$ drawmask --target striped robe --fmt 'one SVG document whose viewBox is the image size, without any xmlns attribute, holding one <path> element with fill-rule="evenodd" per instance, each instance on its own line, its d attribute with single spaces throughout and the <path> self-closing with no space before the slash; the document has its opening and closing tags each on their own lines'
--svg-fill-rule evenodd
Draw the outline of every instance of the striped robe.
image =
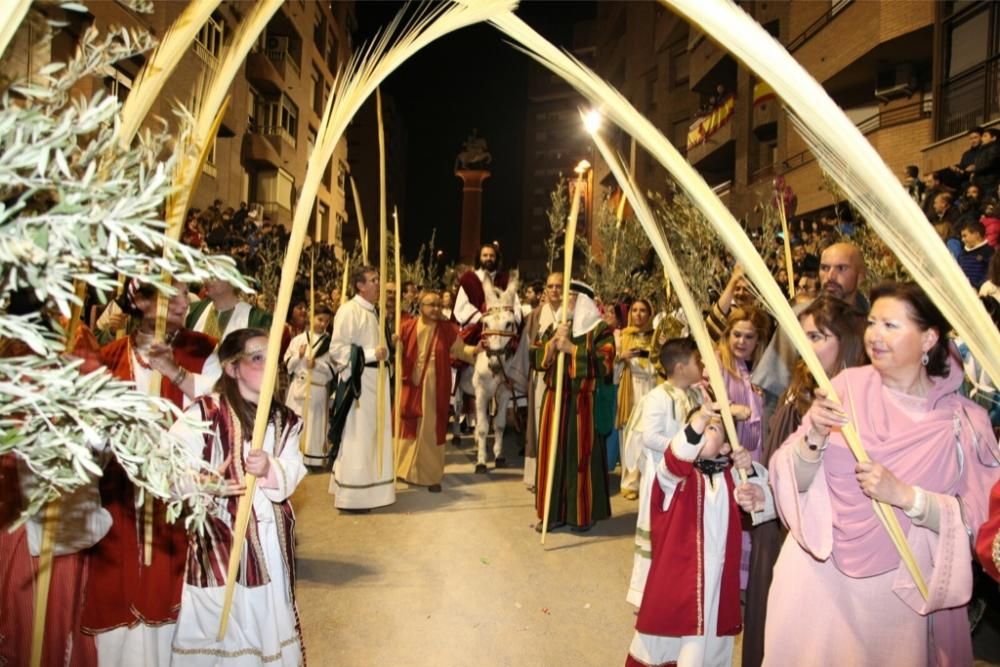
<svg viewBox="0 0 1000 667">
<path fill-rule="evenodd" d="M 300 419 L 288 410 L 274 402 L 262 449 L 269 455 L 270 469 L 267 476 L 258 479 L 234 592 L 232 611 L 223 641 L 216 640 L 218 614 L 222 601 L 240 496 L 219 497 L 209 515 L 202 535 L 189 534 L 189 548 L 180 613 L 172 646 L 173 662 L 188 665 L 216 665 L 219 657 L 250 657 L 283 665 L 299 665 L 303 658 L 301 637 L 294 597 L 295 558 L 294 549 L 294 515 L 289 497 L 306 473 L 298 443 L 302 427 Z M 170 431 L 214 469 L 223 466 L 226 481 L 243 482 L 246 476 L 244 457 L 249 450 L 251 433 L 244 432 L 228 404 L 216 395 L 203 396 L 187 411 L 190 416 L 210 422 L 210 433 L 201 436 L 179 421 Z"/>
<path fill-rule="evenodd" d="M 594 393 L 597 382 L 610 382 L 614 371 L 615 344 L 612 330 L 603 321 L 588 332 L 570 339 L 575 346 L 574 352 L 566 356 L 559 434 L 556 443 L 552 498 L 549 519 L 549 526 L 567 523 L 573 526 L 588 527 L 598 520 L 611 517 L 605 442 L 596 436 L 594 425 Z M 544 373 L 545 386 L 538 441 L 539 446 L 536 503 L 537 517 L 543 518 L 551 443 L 550 435 L 555 404 L 556 362 L 544 367 L 545 352 L 551 344 L 555 329 L 551 327 L 532 344 L 532 369 Z"/>
</svg>

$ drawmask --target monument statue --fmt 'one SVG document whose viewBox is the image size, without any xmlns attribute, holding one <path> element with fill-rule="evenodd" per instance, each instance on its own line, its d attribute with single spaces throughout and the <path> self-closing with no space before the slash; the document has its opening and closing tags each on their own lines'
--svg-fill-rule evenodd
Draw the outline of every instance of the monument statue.
<svg viewBox="0 0 1000 667">
<path fill-rule="evenodd" d="M 482 169 L 492 161 L 492 157 L 487 148 L 487 143 L 484 137 L 478 137 L 478 130 L 474 128 L 471 135 L 463 142 L 463 150 L 458 154 L 455 164 L 455 170 L 464 169 Z"/>
</svg>

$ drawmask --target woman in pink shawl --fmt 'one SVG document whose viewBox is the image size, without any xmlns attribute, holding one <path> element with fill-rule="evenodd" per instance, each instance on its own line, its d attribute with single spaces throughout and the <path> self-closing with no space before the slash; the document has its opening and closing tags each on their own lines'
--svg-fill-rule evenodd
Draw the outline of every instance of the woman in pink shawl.
<svg viewBox="0 0 1000 667">
<path fill-rule="evenodd" d="M 772 457 L 770 472 L 778 512 L 790 531 L 777 562 L 768 601 L 764 665 L 848 664 L 853 665 L 972 665 L 972 654 L 966 610 L 972 587 L 970 537 L 985 519 L 989 489 L 998 476 L 995 441 L 985 410 L 959 395 L 963 369 L 946 337 L 950 326 L 917 285 L 889 283 L 875 289 L 864 340 L 871 365 L 844 370 L 832 381 L 844 409 L 821 396 L 814 401 L 801 426 Z M 892 505 L 928 587 L 929 597 L 924 600 L 875 513 L 870 498 Z M 857 464 L 838 429 L 849 420 L 856 428 L 872 462 Z"/>
</svg>

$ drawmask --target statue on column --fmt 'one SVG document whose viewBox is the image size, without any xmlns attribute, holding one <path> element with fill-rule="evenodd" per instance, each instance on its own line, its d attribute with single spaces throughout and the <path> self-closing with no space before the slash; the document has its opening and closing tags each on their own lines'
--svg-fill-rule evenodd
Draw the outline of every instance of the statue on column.
<svg viewBox="0 0 1000 667">
<path fill-rule="evenodd" d="M 471 135 L 463 142 L 463 149 L 456 158 L 455 166 L 455 170 L 476 170 L 483 169 L 492 162 L 492 157 L 488 150 L 486 139 L 482 137 L 478 136 L 478 130 L 474 128 Z"/>
</svg>

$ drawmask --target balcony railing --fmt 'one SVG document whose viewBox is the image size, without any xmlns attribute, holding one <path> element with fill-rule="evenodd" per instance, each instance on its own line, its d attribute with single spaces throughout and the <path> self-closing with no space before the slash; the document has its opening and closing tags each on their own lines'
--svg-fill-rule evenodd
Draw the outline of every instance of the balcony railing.
<svg viewBox="0 0 1000 667">
<path fill-rule="evenodd" d="M 792 53 L 803 45 L 810 39 L 821 31 L 825 26 L 831 22 L 833 18 L 853 2 L 853 0 L 841 0 L 832 2 L 830 8 L 798 35 L 787 43 L 786 48 L 789 53 Z"/>
<path fill-rule="evenodd" d="M 279 125 L 257 125 L 255 124 L 250 127 L 251 131 L 255 132 L 262 135 L 279 137 L 293 148 L 297 145 L 296 137 L 283 127 Z"/>
<path fill-rule="evenodd" d="M 923 100 L 900 107 L 879 112 L 855 124 L 864 136 L 880 130 L 911 123 L 930 118 L 932 114 L 932 106 L 927 100 Z M 780 162 L 776 171 L 780 173 L 785 173 L 811 162 L 815 159 L 811 151 L 805 150 L 790 157 Z M 754 173 L 763 173 L 764 167 Z"/>
<path fill-rule="evenodd" d="M 1000 55 L 988 60 L 942 85 L 940 95 L 940 112 L 938 116 L 937 135 L 940 139 L 964 132 L 971 128 L 1000 117 L 1000 100 L 998 94 L 1000 90 Z"/>
<path fill-rule="evenodd" d="M 267 56 L 287 79 L 288 73 L 282 67 L 288 67 L 293 71 L 296 77 L 300 76 L 300 69 L 289 51 L 285 49 L 266 49 L 265 53 Z"/>
</svg>

